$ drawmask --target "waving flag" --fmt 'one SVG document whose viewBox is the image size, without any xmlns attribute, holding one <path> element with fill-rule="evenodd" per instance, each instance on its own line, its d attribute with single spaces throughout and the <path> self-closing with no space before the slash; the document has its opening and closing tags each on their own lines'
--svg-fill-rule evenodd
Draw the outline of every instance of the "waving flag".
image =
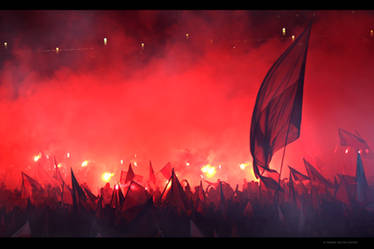
<svg viewBox="0 0 374 249">
<path fill-rule="evenodd" d="M 367 197 L 368 185 L 365 174 L 362 161 L 361 158 L 360 153 L 357 153 L 357 157 L 356 176 L 356 182 L 357 194 L 356 194 L 358 202 L 362 202 L 366 201 Z"/>
<path fill-rule="evenodd" d="M 128 171 L 126 176 L 125 183 L 126 184 L 128 182 L 132 181 L 134 179 L 135 175 L 132 169 L 131 163 L 130 163 Z"/>
<path fill-rule="evenodd" d="M 111 204 L 112 207 L 115 208 L 121 209 L 123 204 L 124 200 L 125 199 L 120 187 L 118 186 L 120 185 L 116 185 L 115 188 L 112 193 Z"/>
<path fill-rule="evenodd" d="M 160 171 L 165 178 L 168 179 L 170 178 L 172 174 L 172 169 L 171 164 L 169 161 Z"/>
<path fill-rule="evenodd" d="M 259 165 L 265 170 L 269 168 L 269 164 L 275 152 L 298 138 L 300 134 L 300 130 L 302 111 L 302 106 L 305 66 L 309 39 L 311 28 L 310 24 L 305 30 L 288 48 L 278 59 L 269 70 L 259 90 L 256 101 L 251 121 L 250 138 L 250 148 L 253 159 L 253 167 L 256 178 L 262 175 L 259 169 Z"/>
<path fill-rule="evenodd" d="M 351 133 L 343 129 L 339 128 L 338 132 L 340 141 L 340 145 L 344 146 L 348 146 L 353 148 L 357 152 L 358 150 L 362 150 L 363 151 L 363 155 L 368 155 L 373 156 L 374 153 L 373 153 L 365 140 L 356 132 L 356 134 Z"/>
<path fill-rule="evenodd" d="M 154 172 L 151 161 L 150 160 L 149 167 L 148 183 L 149 187 L 150 186 L 153 188 L 155 188 L 157 183 L 155 174 L 154 173 Z"/>
<path fill-rule="evenodd" d="M 307 176 L 299 172 L 295 169 L 289 166 L 290 173 L 290 177 L 291 179 L 291 175 L 296 181 L 309 180 L 311 179 Z"/>
<path fill-rule="evenodd" d="M 81 187 L 74 175 L 72 168 L 71 170 L 72 189 L 73 190 L 71 190 L 73 202 L 73 206 L 76 207 L 77 207 L 82 204 L 87 200 L 87 197 L 84 191 Z"/>
<path fill-rule="evenodd" d="M 283 190 L 277 181 L 270 177 L 260 176 L 261 181 L 267 189 L 269 189 L 283 192 Z"/>
<path fill-rule="evenodd" d="M 308 175 L 311 180 L 315 182 L 321 183 L 327 186 L 332 187 L 335 185 L 333 184 L 319 173 L 317 169 L 312 166 L 309 162 L 304 159 L 304 164 Z"/>
<path fill-rule="evenodd" d="M 41 184 L 34 179 L 23 172 L 21 173 L 22 177 L 22 186 L 21 188 L 22 198 L 26 199 L 27 198 L 31 198 L 29 199 L 34 200 L 34 195 L 43 191 L 43 188 Z"/>
<path fill-rule="evenodd" d="M 183 188 L 175 174 L 174 169 L 172 169 L 172 173 L 170 181 L 171 181 L 171 185 L 169 189 L 163 194 L 165 194 L 165 198 L 160 197 L 163 199 L 163 203 L 166 205 L 174 206 L 176 208 L 180 211 L 185 211 L 189 208 L 188 201 L 187 197 L 183 189 Z"/>
<path fill-rule="evenodd" d="M 150 196 L 143 186 L 134 181 L 131 181 L 129 186 L 128 187 L 123 201 L 122 208 L 123 211 L 127 211 L 136 207 L 143 205 L 148 201 Z"/>
</svg>

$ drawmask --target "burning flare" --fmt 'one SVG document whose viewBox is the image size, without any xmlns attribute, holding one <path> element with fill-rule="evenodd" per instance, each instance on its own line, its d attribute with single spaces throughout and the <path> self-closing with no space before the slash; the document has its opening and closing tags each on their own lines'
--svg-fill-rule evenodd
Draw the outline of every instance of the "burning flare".
<svg viewBox="0 0 374 249">
<path fill-rule="evenodd" d="M 210 178 L 214 176 L 216 173 L 216 168 L 212 166 L 209 164 L 206 165 L 201 168 L 201 170 L 206 176 L 206 177 Z"/>
<path fill-rule="evenodd" d="M 38 154 L 34 156 L 34 160 L 35 162 L 39 161 L 39 160 L 41 157 L 42 156 L 40 152 Z"/>
<path fill-rule="evenodd" d="M 88 164 L 88 160 L 86 160 L 82 162 L 81 167 L 86 167 Z"/>
<path fill-rule="evenodd" d="M 109 182 L 112 177 L 113 175 L 114 177 L 114 173 L 106 172 L 105 171 L 102 175 L 102 180 L 105 182 Z"/>
</svg>

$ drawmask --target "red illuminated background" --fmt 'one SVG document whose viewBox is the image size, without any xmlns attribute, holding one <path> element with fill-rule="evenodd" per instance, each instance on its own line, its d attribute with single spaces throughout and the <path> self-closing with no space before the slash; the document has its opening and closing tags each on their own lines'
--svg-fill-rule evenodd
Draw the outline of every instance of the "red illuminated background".
<svg viewBox="0 0 374 249">
<path fill-rule="evenodd" d="M 357 130 L 370 146 L 374 146 L 374 73 L 374 11 L 234 11 L 228 10 L 206 11 L 66 11 L 0 11 L 0 65 L 0 178 L 10 187 L 20 187 L 21 170 L 32 175 L 38 164 L 33 157 L 39 153 L 53 156 L 67 168 L 75 170 L 80 182 L 87 182 L 95 193 L 103 184 L 101 173 L 113 172 L 112 184 L 119 180 L 120 170 L 126 170 L 131 161 L 136 174 L 147 176 L 149 160 L 156 172 L 170 161 L 182 178 L 186 178 L 194 185 L 199 183 L 202 166 L 209 164 L 215 167 L 217 172 L 210 180 L 221 179 L 233 184 L 242 184 L 244 178 L 252 179 L 251 156 L 249 150 L 249 133 L 251 117 L 257 92 L 269 68 L 292 42 L 292 35 L 298 36 L 310 21 L 314 20 L 310 40 L 306 67 L 302 121 L 300 139 L 287 146 L 285 163 L 305 173 L 302 158 L 306 158 L 329 178 L 338 173 L 355 174 L 355 154 L 344 154 L 345 148 L 339 145 L 338 127 L 351 131 Z M 374 159 L 363 159 L 369 184 L 374 183 Z M 278 151 L 274 156 L 270 167 L 279 170 L 282 152 Z M 288 177 L 288 167 L 283 167 L 282 177 Z M 82 169 L 81 163 L 88 159 L 88 165 Z M 250 163 L 243 167 L 240 163 Z"/>
</svg>

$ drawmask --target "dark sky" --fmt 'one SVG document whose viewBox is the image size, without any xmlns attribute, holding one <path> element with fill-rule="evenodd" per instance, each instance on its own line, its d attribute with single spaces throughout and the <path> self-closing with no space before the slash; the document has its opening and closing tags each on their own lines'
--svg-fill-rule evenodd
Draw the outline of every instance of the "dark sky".
<svg viewBox="0 0 374 249">
<path fill-rule="evenodd" d="M 330 177 L 344 168 L 345 173 L 354 174 L 354 158 L 345 158 L 338 144 L 337 129 L 357 130 L 373 148 L 374 137 L 373 125 L 373 69 L 374 37 L 370 37 L 370 29 L 374 29 L 374 11 L 232 11 L 226 10 L 206 11 L 65 11 L 0 11 L 0 42 L 8 41 L 8 48 L 1 47 L 0 104 L 2 119 L 0 130 L 0 159 L 6 183 L 16 185 L 21 170 L 31 170 L 33 165 L 32 157 L 39 151 L 62 154 L 69 151 L 76 156 L 77 163 L 86 159 L 96 160 L 100 171 L 104 169 L 118 171 L 121 157 L 128 161 L 136 154 L 141 160 L 154 162 L 154 167 L 157 171 L 168 161 L 178 162 L 188 149 L 194 158 L 216 165 L 224 165 L 219 177 L 228 181 L 241 183 L 243 178 L 250 177 L 249 171 L 241 171 L 238 164 L 252 161 L 249 151 L 249 127 L 256 94 L 264 77 L 271 66 L 292 41 L 290 35 L 298 35 L 310 21 L 314 21 L 311 35 L 306 68 L 301 138 L 287 147 L 286 163 L 305 173 L 301 160 L 304 156 Z M 272 167 L 279 170 L 280 152 L 273 157 Z M 374 176 L 370 169 L 373 162 L 366 159 L 369 178 Z M 286 37 L 282 37 L 282 27 L 287 27 Z M 108 46 L 103 45 L 103 37 L 108 37 Z M 138 174 L 148 168 L 138 167 Z M 54 51 L 57 46 L 62 50 L 58 54 Z M 195 165 L 197 175 L 201 165 Z M 98 183 L 92 178 L 91 183 Z"/>
</svg>

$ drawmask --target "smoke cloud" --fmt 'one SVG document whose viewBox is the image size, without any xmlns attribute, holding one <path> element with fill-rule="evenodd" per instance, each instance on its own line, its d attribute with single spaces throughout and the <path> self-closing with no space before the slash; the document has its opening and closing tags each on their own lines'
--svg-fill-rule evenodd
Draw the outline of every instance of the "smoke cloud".
<svg viewBox="0 0 374 249">
<path fill-rule="evenodd" d="M 104 171 L 116 172 L 114 177 L 118 182 L 120 169 L 127 170 L 127 165 L 136 159 L 135 173 L 147 177 L 149 160 L 157 172 L 170 160 L 181 174 L 195 184 L 200 180 L 201 168 L 204 164 L 223 165 L 215 177 L 240 185 L 244 178 L 251 179 L 250 166 L 242 171 L 238 164 L 252 161 L 249 149 L 249 127 L 257 92 L 269 68 L 291 43 L 291 35 L 298 35 L 310 21 L 314 20 L 306 68 L 301 138 L 287 146 L 285 164 L 304 172 L 303 156 L 329 177 L 343 172 L 354 175 L 356 157 L 343 154 L 337 135 L 338 128 L 359 131 L 371 146 L 374 136 L 371 128 L 373 121 L 373 53 L 374 39 L 369 32 L 374 26 L 374 12 L 355 11 L 254 11 L 41 11 L 11 12 L 2 11 L 0 15 L 0 36 L 9 46 L 1 48 L 0 95 L 1 120 L 0 125 L 0 172 L 6 185 L 19 187 L 21 170 L 32 174 L 34 166 L 33 156 L 39 152 L 56 156 L 57 161 L 66 161 L 66 152 L 71 153 L 70 167 L 78 171 L 83 160 L 90 160 L 95 173 L 83 180 L 84 174 L 80 173 L 81 181 L 90 183 L 95 190 L 102 182 L 99 176 Z M 273 158 L 271 166 L 279 171 L 281 152 L 277 152 Z M 372 161 L 367 160 L 363 162 L 370 182 Z M 281 35 L 282 27 L 288 28 L 286 38 Z M 283 177 L 288 177 L 288 168 L 284 167 Z M 191 161 L 190 169 L 185 167 L 184 161 Z M 104 36 L 109 42 L 104 46 Z"/>
</svg>

